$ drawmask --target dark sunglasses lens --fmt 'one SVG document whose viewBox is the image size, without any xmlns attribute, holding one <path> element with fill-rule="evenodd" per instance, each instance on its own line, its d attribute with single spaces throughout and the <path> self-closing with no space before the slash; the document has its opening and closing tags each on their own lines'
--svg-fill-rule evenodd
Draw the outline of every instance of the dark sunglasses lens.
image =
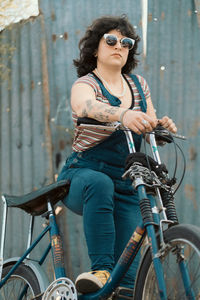
<svg viewBox="0 0 200 300">
<path fill-rule="evenodd" d="M 111 46 L 112 46 L 116 45 L 117 41 L 117 37 L 116 37 L 113 35 L 108 35 L 106 38 L 106 43 Z"/>
<path fill-rule="evenodd" d="M 127 38 L 123 38 L 121 41 L 121 45 L 124 47 L 128 48 L 129 50 L 133 48 L 134 44 L 135 43 L 131 40 L 133 39 Z"/>
</svg>

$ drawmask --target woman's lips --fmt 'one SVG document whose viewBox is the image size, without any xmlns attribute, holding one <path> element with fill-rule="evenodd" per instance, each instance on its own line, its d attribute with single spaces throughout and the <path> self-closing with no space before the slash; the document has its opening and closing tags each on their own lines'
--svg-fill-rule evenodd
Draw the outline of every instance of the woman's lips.
<svg viewBox="0 0 200 300">
<path fill-rule="evenodd" d="M 115 53 L 111 55 L 114 56 L 120 57 L 122 56 L 118 53 Z"/>
</svg>

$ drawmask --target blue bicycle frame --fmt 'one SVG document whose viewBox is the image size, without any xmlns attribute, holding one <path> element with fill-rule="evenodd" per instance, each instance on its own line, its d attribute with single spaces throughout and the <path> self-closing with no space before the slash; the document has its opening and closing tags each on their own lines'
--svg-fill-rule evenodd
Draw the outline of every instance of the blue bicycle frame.
<svg viewBox="0 0 200 300">
<path fill-rule="evenodd" d="M 58 227 L 56 221 L 51 204 L 49 202 L 48 204 L 49 224 L 35 240 L 14 265 L 0 283 L 0 288 L 2 287 L 14 272 L 17 268 L 28 256 L 31 252 L 45 235 L 48 231 L 49 232 L 51 241 L 45 250 L 40 260 L 39 261 L 39 265 L 42 265 L 46 258 L 50 250 L 52 250 L 52 254 L 54 267 L 55 275 L 56 279 L 63 277 L 67 277 L 66 276 L 64 265 L 63 249 Z M 18 299 L 22 299 L 22 297 Z"/>
<path fill-rule="evenodd" d="M 151 213 L 153 210 L 153 218 L 145 219 L 138 226 L 132 235 L 119 260 L 114 268 L 112 273 L 104 287 L 96 292 L 95 293 L 85 294 L 78 296 L 78 300 L 90 300 L 107 299 L 119 285 L 122 278 L 125 274 L 133 261 L 147 233 L 149 243 L 152 251 L 152 257 L 155 271 L 158 283 L 159 294 L 161 300 L 167 300 L 167 295 L 162 264 L 160 257 L 155 230 L 155 226 L 160 227 L 160 215 L 158 211 L 154 209 L 157 206 L 156 201 L 152 196 L 150 200 L 146 193 L 146 189 L 142 178 L 137 178 L 134 183 L 138 192 L 140 205 L 142 208 L 142 203 L 149 208 Z M 61 239 L 56 221 L 51 204 L 48 203 L 49 224 L 28 248 L 25 252 L 12 268 L 2 281 L 0 281 L 0 288 L 1 288 L 18 267 L 36 246 L 45 235 L 49 232 L 51 241 L 45 250 L 39 262 L 42 266 L 51 248 L 52 253 L 55 275 L 56 279 L 66 277 L 64 265 L 63 250 Z M 188 275 L 187 267 L 184 261 L 180 261 L 179 264 L 180 269 L 184 283 L 186 293 L 190 299 L 195 299 L 194 294 L 190 286 L 190 279 Z M 160 163 L 160 159 L 155 141 L 154 135 L 150 135 L 150 140 L 153 151 L 153 155 L 157 162 Z M 130 153 L 134 153 L 135 151 L 132 136 L 129 131 L 125 131 Z M 18 299 L 21 300 L 27 288 L 25 287 Z M 163 209 L 163 215 L 164 221 L 168 222 L 167 218 Z"/>
</svg>

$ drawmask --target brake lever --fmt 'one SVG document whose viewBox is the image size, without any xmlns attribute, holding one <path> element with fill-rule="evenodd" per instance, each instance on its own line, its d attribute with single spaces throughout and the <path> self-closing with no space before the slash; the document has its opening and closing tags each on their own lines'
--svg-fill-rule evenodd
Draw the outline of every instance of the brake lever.
<svg viewBox="0 0 200 300">
<path fill-rule="evenodd" d="M 176 138 L 184 140 L 187 140 L 187 137 L 182 135 L 177 134 L 173 134 L 173 132 L 171 135 Z"/>
</svg>

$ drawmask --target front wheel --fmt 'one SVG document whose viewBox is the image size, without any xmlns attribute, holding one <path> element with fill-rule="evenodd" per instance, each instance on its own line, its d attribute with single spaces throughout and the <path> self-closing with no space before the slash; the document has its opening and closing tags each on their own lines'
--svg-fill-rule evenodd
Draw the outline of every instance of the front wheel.
<svg viewBox="0 0 200 300">
<path fill-rule="evenodd" d="M 41 298 L 41 292 L 38 280 L 34 272 L 27 266 L 23 264 L 21 264 L 2 287 L 0 290 L 0 300 L 28 300 L 35 299 L 40 300 Z M 8 273 L 13 266 L 14 265 L 10 265 L 3 268 L 2 278 L 4 278 Z"/>
<path fill-rule="evenodd" d="M 198 227 L 191 225 L 179 225 L 172 227 L 164 232 L 164 239 L 166 244 L 161 256 L 167 293 L 167 299 L 174 300 L 182 300 L 189 299 L 193 300 L 200 299 L 200 230 Z M 134 299 L 147 300 L 151 299 L 155 300 L 159 300 L 160 298 L 157 285 L 157 281 L 153 265 L 150 248 L 148 249 L 142 262 L 139 270 L 137 280 L 135 286 L 135 290 Z M 189 276 L 188 280 L 183 276 L 184 272 L 181 263 L 182 263 L 186 266 L 186 270 Z"/>
</svg>

